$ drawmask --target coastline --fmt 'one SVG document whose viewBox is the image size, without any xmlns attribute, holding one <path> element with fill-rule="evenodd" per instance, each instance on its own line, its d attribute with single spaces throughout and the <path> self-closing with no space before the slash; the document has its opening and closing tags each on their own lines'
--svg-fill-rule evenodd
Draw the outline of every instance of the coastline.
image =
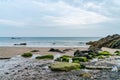
<svg viewBox="0 0 120 80">
<path fill-rule="evenodd" d="M 21 47 L 16 46 L 12 47 L 14 46 L 0 46 L 0 58 L 8 58 L 23 54 L 23 53 L 27 52 L 31 52 L 32 50 L 39 50 L 39 52 L 32 52 L 34 54 L 38 54 L 42 55 L 49 54 L 61 54 L 72 55 L 73 57 L 74 52 L 77 50 L 87 50 L 88 48 L 88 46 L 84 47 L 86 46 L 82 47 L 71 47 L 73 46 L 69 47 L 31 47 L 19 46 Z M 71 49 L 71 50 L 64 53 L 54 52 L 49 52 L 50 48 L 53 48 L 61 50 L 70 49 Z M 114 53 L 116 51 L 120 51 L 120 49 L 113 49 L 104 47 L 103 46 L 102 51 L 109 51 L 110 53 Z"/>
<path fill-rule="evenodd" d="M 26 52 L 31 52 L 33 50 L 39 50 L 39 52 L 33 52 L 33 54 L 38 54 L 42 55 L 49 54 L 62 54 L 73 55 L 74 53 L 74 51 L 78 50 L 76 49 L 83 50 L 87 50 L 88 48 L 89 47 L 19 47 L 5 46 L 0 46 L 0 58 L 6 58 L 13 57 L 17 55 L 20 55 Z M 67 53 L 50 52 L 49 51 L 49 50 L 51 48 L 53 48 L 61 50 L 70 49 L 72 50 L 65 52 Z"/>
</svg>

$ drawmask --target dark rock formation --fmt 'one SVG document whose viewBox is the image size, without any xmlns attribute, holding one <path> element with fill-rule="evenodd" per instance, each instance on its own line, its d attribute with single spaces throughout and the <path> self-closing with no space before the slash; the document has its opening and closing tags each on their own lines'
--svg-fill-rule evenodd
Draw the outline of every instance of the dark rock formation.
<svg viewBox="0 0 120 80">
<path fill-rule="evenodd" d="M 13 44 L 16 45 L 27 45 L 27 43 L 21 43 L 19 44 Z"/>
<path fill-rule="evenodd" d="M 10 57 L 6 58 L 0 58 L 0 60 L 11 59 Z"/>
<path fill-rule="evenodd" d="M 109 34 L 108 36 L 97 41 L 91 42 L 93 41 L 88 42 L 87 45 L 91 45 L 91 47 L 98 48 L 106 47 L 111 48 L 120 49 L 120 35 L 119 34 L 115 34 L 111 36 Z"/>
<path fill-rule="evenodd" d="M 91 50 L 79 51 L 81 50 L 77 50 L 74 52 L 74 56 L 77 57 L 86 57 L 87 59 L 91 59 L 96 55 L 97 55 L 98 52 L 94 52 Z"/>
<path fill-rule="evenodd" d="M 20 45 L 27 45 L 27 43 L 20 43 Z"/>
<path fill-rule="evenodd" d="M 58 49 L 51 48 L 49 51 L 50 52 L 54 52 L 65 53 L 65 52 Z"/>
</svg>

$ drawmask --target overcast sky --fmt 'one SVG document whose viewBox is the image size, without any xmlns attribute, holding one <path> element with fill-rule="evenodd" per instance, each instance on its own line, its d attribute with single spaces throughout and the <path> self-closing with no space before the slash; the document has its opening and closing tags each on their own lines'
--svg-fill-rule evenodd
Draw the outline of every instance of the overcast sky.
<svg viewBox="0 0 120 80">
<path fill-rule="evenodd" d="M 80 36 L 105 36 L 111 34 L 120 34 L 120 0 L 0 0 L 0 36 L 29 36 L 48 37 L 52 36 L 56 37 L 63 36 L 73 37 Z"/>
</svg>

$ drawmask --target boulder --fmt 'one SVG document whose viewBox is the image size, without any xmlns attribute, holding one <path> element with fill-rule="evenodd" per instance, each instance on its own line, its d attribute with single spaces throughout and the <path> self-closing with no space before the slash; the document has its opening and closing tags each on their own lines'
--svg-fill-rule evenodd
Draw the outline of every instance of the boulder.
<svg viewBox="0 0 120 80">
<path fill-rule="evenodd" d="M 74 53 L 74 57 L 86 57 L 87 59 L 91 59 L 95 57 L 97 54 L 98 56 L 99 51 L 101 51 L 101 49 L 95 48 L 90 47 L 88 50 L 82 50 L 84 51 L 76 50 Z"/>
<path fill-rule="evenodd" d="M 49 68 L 53 71 L 65 71 L 78 70 L 80 69 L 80 64 L 76 63 L 72 63 L 62 62 L 58 62 L 60 63 L 55 63 L 50 65 Z"/>
</svg>

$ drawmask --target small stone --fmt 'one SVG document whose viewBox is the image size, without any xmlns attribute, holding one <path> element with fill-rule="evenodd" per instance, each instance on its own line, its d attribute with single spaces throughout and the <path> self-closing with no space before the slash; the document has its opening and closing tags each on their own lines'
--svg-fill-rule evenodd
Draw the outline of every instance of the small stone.
<svg viewBox="0 0 120 80">
<path fill-rule="evenodd" d="M 5 72 L 5 74 L 10 74 L 7 72 Z"/>
</svg>

